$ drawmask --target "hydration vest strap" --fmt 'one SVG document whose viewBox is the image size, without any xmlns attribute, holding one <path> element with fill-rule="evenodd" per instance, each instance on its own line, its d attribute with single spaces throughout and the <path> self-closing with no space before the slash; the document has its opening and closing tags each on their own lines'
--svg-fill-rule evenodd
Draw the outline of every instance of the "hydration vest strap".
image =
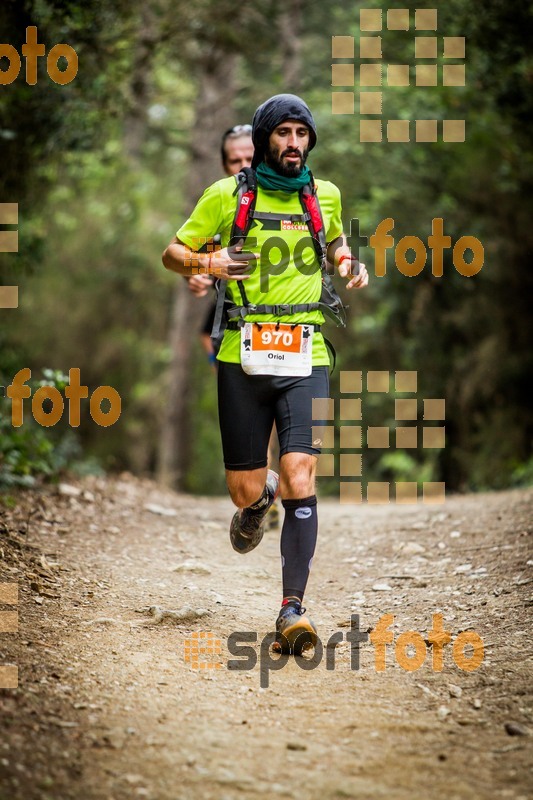
<svg viewBox="0 0 533 800">
<path fill-rule="evenodd" d="M 241 296 L 244 305 L 248 307 L 249 303 L 245 290 L 243 283 L 243 281 L 238 281 L 238 286 Z M 228 312 L 228 317 L 229 315 L 229 310 Z"/>
<path fill-rule="evenodd" d="M 230 320 L 227 324 L 227 330 L 240 330 L 247 323 L 243 318 L 238 320 Z M 296 325 L 301 325 L 305 324 L 313 328 L 315 332 L 321 332 L 321 324 L 313 323 L 280 323 L 283 324 L 287 324 L 296 327 Z M 254 321 L 253 324 L 257 324 L 260 329 L 263 324 L 273 324 L 272 322 L 268 323 L 269 322 Z"/>
<path fill-rule="evenodd" d="M 257 194 L 257 185 L 255 173 L 251 168 L 246 167 L 236 176 L 237 184 L 234 194 L 237 193 L 238 197 L 237 204 L 237 209 L 232 228 L 230 243 L 233 243 L 238 239 L 246 237 L 250 226 L 250 214 L 254 211 Z"/>
<path fill-rule="evenodd" d="M 255 197 L 253 192 L 249 191 L 247 192 L 243 192 L 240 196 L 239 206 L 235 221 L 236 227 L 243 229 L 245 228 L 249 213 L 249 208 Z"/>
<path fill-rule="evenodd" d="M 331 341 L 324 336 L 323 336 L 325 344 L 327 348 L 330 352 L 333 360 L 333 364 L 331 370 L 331 374 L 333 374 L 336 364 L 336 351 Z"/>
<path fill-rule="evenodd" d="M 320 302 L 315 303 L 297 304 L 257 305 L 248 303 L 247 305 L 234 307 L 228 310 L 228 318 L 239 317 L 244 317 L 250 314 L 260 314 L 282 316 L 288 316 L 299 313 L 306 313 L 320 309 Z M 307 324 L 305 323 L 297 323 L 300 324 Z"/>
<path fill-rule="evenodd" d="M 309 193 L 304 190 L 302 193 L 302 199 L 305 207 L 310 217 L 313 228 L 313 232 L 317 234 L 324 228 L 315 193 Z"/>
<path fill-rule="evenodd" d="M 307 223 L 309 218 L 308 213 L 297 215 L 291 214 L 264 212 L 259 212 L 255 210 L 249 213 L 250 218 L 255 219 L 262 220 L 289 221 L 295 223 Z"/>
<path fill-rule="evenodd" d="M 257 195 L 257 183 L 255 171 L 249 167 L 245 167 L 236 175 L 237 185 L 235 192 L 238 194 L 237 211 L 232 228 L 229 246 L 237 244 L 237 242 L 246 238 L 251 224 L 251 216 L 254 212 Z M 244 305 L 248 305 L 248 299 L 242 281 L 238 281 L 238 285 L 242 300 Z"/>
<path fill-rule="evenodd" d="M 329 298 L 330 302 L 325 304 L 325 307 L 328 308 L 329 313 L 334 319 L 337 325 L 342 327 L 346 327 L 346 316 L 345 309 L 349 306 L 345 306 L 337 292 L 329 274 L 324 271 L 322 277 L 322 297 L 326 294 Z"/>
<path fill-rule="evenodd" d="M 288 305 L 290 304 L 267 305 L 258 305 L 247 303 L 241 306 L 234 306 L 227 310 L 227 314 L 230 319 L 238 317 L 243 319 L 248 315 L 263 315 L 288 316 L 299 313 L 308 313 L 319 310 L 333 321 L 339 324 L 339 313 L 324 302 L 319 301 L 315 303 Z M 303 321 L 297 324 L 312 324 Z"/>
<path fill-rule="evenodd" d="M 307 224 L 314 243 L 315 249 L 320 266 L 323 272 L 327 272 L 327 245 L 325 235 L 325 228 L 320 208 L 318 201 L 313 177 L 311 176 L 311 181 L 299 191 L 300 201 L 307 214 Z"/>
<path fill-rule="evenodd" d="M 215 309 L 215 314 L 211 334 L 211 338 L 215 340 L 219 338 L 222 328 L 227 281 L 221 279 L 216 282 L 217 293 L 217 297 Z"/>
<path fill-rule="evenodd" d="M 329 315 L 333 317 L 337 325 L 346 326 L 346 320 L 345 307 L 331 279 L 327 265 L 327 246 L 324 223 L 316 192 L 314 181 L 311 174 L 311 182 L 300 191 L 300 197 L 302 205 L 307 211 L 310 218 L 308 224 L 322 271 L 322 284 L 323 290 L 322 295 L 326 294 L 330 301 L 324 305 L 328 308 Z M 335 358 L 334 349 L 331 350 Z"/>
</svg>

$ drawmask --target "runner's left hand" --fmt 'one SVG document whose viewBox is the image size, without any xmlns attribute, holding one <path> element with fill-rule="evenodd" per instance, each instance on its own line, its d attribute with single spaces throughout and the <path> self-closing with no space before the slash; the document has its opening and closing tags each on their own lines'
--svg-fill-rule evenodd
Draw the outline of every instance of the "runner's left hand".
<svg viewBox="0 0 533 800">
<path fill-rule="evenodd" d="M 350 260 L 344 259 L 338 268 L 339 274 L 343 277 L 353 276 L 346 286 L 347 289 L 358 288 L 358 289 L 363 288 L 368 285 L 368 273 L 365 264 L 360 262 L 353 256 Z"/>
</svg>

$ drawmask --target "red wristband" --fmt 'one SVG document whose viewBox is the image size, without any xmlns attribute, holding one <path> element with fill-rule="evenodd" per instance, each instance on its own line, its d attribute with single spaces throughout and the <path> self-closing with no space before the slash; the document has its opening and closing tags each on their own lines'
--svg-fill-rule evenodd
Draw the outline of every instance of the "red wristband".
<svg viewBox="0 0 533 800">
<path fill-rule="evenodd" d="M 352 260 L 353 258 L 353 256 L 352 255 L 344 254 L 339 258 L 338 262 L 338 266 L 345 260 Z"/>
</svg>

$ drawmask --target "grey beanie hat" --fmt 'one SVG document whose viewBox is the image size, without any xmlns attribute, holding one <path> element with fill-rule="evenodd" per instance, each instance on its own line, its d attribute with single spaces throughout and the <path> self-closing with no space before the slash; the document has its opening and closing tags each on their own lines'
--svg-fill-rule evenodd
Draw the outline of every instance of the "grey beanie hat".
<svg viewBox="0 0 533 800">
<path fill-rule="evenodd" d="M 280 94 L 272 97 L 259 106 L 254 115 L 252 123 L 252 138 L 255 149 L 251 167 L 255 168 L 263 161 L 269 137 L 275 127 L 284 121 L 289 119 L 303 122 L 309 129 L 309 150 L 313 149 L 317 140 L 316 126 L 308 105 L 298 96 L 291 94 Z"/>
</svg>

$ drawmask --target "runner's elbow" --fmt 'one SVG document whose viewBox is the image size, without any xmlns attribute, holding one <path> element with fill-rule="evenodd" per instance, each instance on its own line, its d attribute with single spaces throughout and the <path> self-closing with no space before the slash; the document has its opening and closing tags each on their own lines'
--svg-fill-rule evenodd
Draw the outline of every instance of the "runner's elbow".
<svg viewBox="0 0 533 800">
<path fill-rule="evenodd" d="M 165 268 L 173 271 L 177 271 L 176 266 L 177 266 L 174 258 L 172 254 L 171 249 L 172 245 L 170 245 L 162 252 L 162 262 Z"/>
</svg>

